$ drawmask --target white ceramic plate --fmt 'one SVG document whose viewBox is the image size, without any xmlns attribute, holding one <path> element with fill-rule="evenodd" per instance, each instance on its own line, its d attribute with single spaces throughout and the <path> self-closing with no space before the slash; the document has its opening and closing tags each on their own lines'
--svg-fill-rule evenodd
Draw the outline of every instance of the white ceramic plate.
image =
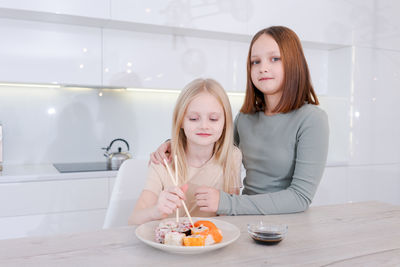
<svg viewBox="0 0 400 267">
<path fill-rule="evenodd" d="M 158 249 L 173 253 L 184 254 L 197 254 L 206 252 L 218 249 L 226 246 L 232 243 L 238 239 L 240 235 L 240 229 L 234 225 L 227 222 L 211 218 L 192 218 L 194 222 L 200 220 L 208 220 L 214 223 L 222 232 L 223 236 L 223 240 L 219 243 L 207 246 L 195 247 L 176 246 L 160 244 L 155 241 L 155 228 L 159 225 L 160 221 L 152 221 L 141 225 L 137 227 L 135 232 L 137 237 L 146 244 Z M 168 220 L 173 220 L 173 218 L 169 218 Z"/>
</svg>

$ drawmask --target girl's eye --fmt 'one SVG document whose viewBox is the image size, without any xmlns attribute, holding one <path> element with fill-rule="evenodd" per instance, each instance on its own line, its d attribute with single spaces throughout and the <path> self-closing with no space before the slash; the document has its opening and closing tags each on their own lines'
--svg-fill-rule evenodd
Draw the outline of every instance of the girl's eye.
<svg viewBox="0 0 400 267">
<path fill-rule="evenodd" d="M 279 61 L 280 59 L 280 57 L 274 57 L 270 60 L 273 62 Z"/>
<path fill-rule="evenodd" d="M 255 61 L 251 61 L 251 65 L 256 65 L 260 63 L 260 61 L 258 60 L 253 60 Z"/>
<path fill-rule="evenodd" d="M 189 118 L 190 121 L 196 121 L 198 119 L 196 118 Z"/>
<path fill-rule="evenodd" d="M 218 118 L 210 118 L 210 120 L 214 122 L 218 121 Z"/>
</svg>

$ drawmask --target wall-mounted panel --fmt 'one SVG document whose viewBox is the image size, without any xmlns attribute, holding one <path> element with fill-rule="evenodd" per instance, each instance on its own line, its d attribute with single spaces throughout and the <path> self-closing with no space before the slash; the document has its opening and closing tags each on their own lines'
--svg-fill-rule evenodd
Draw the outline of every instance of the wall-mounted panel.
<svg viewBox="0 0 400 267">
<path fill-rule="evenodd" d="M 0 35 L 4 37 L 0 43 L 0 81 L 34 83 L 58 83 L 81 84 L 101 84 L 101 29 L 59 24 L 54 24 L 37 22 L 0 19 Z"/>
<path fill-rule="evenodd" d="M 252 4 L 251 1 L 227 1 L 223 0 L 209 1 L 175 1 L 155 0 L 151 1 L 129 0 L 111 0 L 111 18 L 115 20 L 158 25 L 182 28 L 187 28 L 211 31 L 246 34 L 247 32 L 247 21 L 249 20 L 247 9 Z"/>
<path fill-rule="evenodd" d="M 82 16 L 100 18 L 109 18 L 110 10 L 110 0 L 87 0 L 83 1 L 79 0 L 37 0 L 33 1 L 27 0 L 20 0 L 16 1 L 12 0 L 0 0 L 0 8 L 4 8 L 20 10 L 26 10 L 40 12 L 47 12 L 57 14 L 62 14 Z"/>
<path fill-rule="evenodd" d="M 362 48 L 356 47 L 355 52 L 354 79 L 354 89 L 351 98 L 355 100 L 351 103 L 353 112 L 352 115 L 352 134 L 353 138 L 352 145 L 352 152 L 351 162 L 354 164 L 369 164 L 400 163 L 400 125 L 400 107 L 397 100 L 400 99 L 400 74 L 398 65 L 400 61 L 400 52 L 378 49 Z"/>
<path fill-rule="evenodd" d="M 301 40 L 315 42 L 337 44 L 348 45 L 352 43 L 352 31 L 351 20 L 353 15 L 352 9 L 356 7 L 365 5 L 363 1 L 348 1 L 316 0 L 301 1 L 291 0 L 278 1 L 268 0 L 251 0 L 253 9 L 248 11 L 250 19 L 248 23 L 248 33 L 252 35 L 264 28 L 275 25 L 284 25 L 294 30 L 299 36 Z"/>
<path fill-rule="evenodd" d="M 180 36 L 111 30 L 104 30 L 103 61 L 103 84 L 105 85 L 146 88 L 169 88 L 180 89 L 189 82 L 196 78 L 203 77 L 213 78 L 217 80 L 228 90 L 243 90 L 245 72 L 242 72 L 245 65 L 246 44 L 232 44 L 227 41 Z M 232 71 L 239 76 L 233 75 Z"/>
</svg>

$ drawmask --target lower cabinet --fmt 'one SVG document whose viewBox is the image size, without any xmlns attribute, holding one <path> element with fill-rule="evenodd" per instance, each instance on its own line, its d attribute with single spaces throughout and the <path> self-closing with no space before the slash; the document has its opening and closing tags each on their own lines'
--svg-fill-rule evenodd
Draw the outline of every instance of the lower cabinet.
<svg viewBox="0 0 400 267">
<path fill-rule="evenodd" d="M 62 180 L 42 181 L 0 184 L 0 239 L 70 233 L 94 230 L 102 228 L 112 189 L 110 180 L 115 180 L 114 176 L 105 178 L 76 179 L 66 180 Z"/>
<path fill-rule="evenodd" d="M 0 239 L 19 238 L 24 237 L 53 235 L 74 233 L 77 232 L 91 231 L 102 228 L 103 223 L 107 209 L 97 209 L 99 210 L 77 211 L 41 214 L 24 216 L 2 217 L 0 219 Z"/>
<path fill-rule="evenodd" d="M 400 164 L 380 165 L 340 166 L 325 168 L 324 174 L 313 200 L 312 205 L 325 205 L 346 203 L 372 201 L 378 201 L 396 205 L 400 205 Z"/>
</svg>

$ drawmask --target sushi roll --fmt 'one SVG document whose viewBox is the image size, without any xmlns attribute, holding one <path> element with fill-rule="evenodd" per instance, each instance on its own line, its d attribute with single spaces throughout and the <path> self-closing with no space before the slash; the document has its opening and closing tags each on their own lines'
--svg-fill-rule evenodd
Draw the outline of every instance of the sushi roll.
<svg viewBox="0 0 400 267">
<path fill-rule="evenodd" d="M 183 244 L 183 238 L 186 237 L 185 234 L 177 232 L 170 232 L 165 235 L 164 243 L 165 245 L 182 246 Z"/>
<path fill-rule="evenodd" d="M 183 242 L 184 246 L 205 246 L 205 236 L 203 235 L 190 235 L 192 236 L 187 236 L 183 238 Z"/>
<path fill-rule="evenodd" d="M 215 243 L 217 243 L 221 242 L 223 238 L 222 231 L 220 229 L 216 228 L 217 229 L 211 229 L 209 233 L 209 236 L 212 236 L 212 240 L 213 239 Z"/>
<path fill-rule="evenodd" d="M 172 231 L 172 229 L 165 227 L 157 227 L 155 230 L 155 241 L 159 243 L 164 243 L 164 241 L 166 234 Z"/>
<path fill-rule="evenodd" d="M 221 230 L 213 223 L 211 221 L 203 220 L 199 220 L 201 221 L 196 221 L 194 224 L 194 226 L 198 228 L 201 227 L 205 227 L 209 229 L 209 230 L 207 233 L 206 241 L 206 245 L 210 245 L 212 244 L 221 242 L 223 237 L 222 234 Z"/>
<path fill-rule="evenodd" d="M 161 228 L 172 228 L 170 229 L 178 227 L 178 225 L 175 221 L 169 220 L 161 222 L 159 224 L 160 229 Z"/>
<path fill-rule="evenodd" d="M 177 228 L 174 229 L 174 231 L 182 233 L 186 235 L 187 236 L 191 234 L 191 232 L 190 225 L 184 224 L 182 224 L 180 223 Z"/>
<path fill-rule="evenodd" d="M 202 225 L 199 225 L 201 226 L 191 228 L 191 234 L 194 235 L 202 235 L 207 236 L 209 232 L 209 228 Z"/>
<path fill-rule="evenodd" d="M 218 227 L 215 224 L 210 221 L 204 220 L 199 220 L 194 223 L 194 227 L 198 227 L 202 225 L 203 226 L 208 227 L 211 231 L 211 229 L 215 229 Z"/>
</svg>

